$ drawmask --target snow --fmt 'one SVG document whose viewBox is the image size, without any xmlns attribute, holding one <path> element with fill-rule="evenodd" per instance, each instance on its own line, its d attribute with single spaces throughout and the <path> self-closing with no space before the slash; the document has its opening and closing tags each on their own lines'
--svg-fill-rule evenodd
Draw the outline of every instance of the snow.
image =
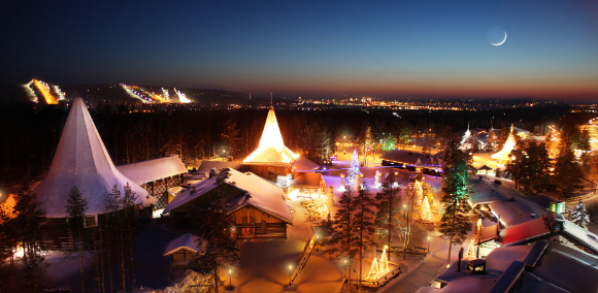
<svg viewBox="0 0 598 293">
<path fill-rule="evenodd" d="M 298 157 L 293 164 L 293 166 L 295 169 L 295 171 L 312 171 L 318 168 L 320 166 L 319 165 L 313 162 L 308 159 L 303 157 Z"/>
<path fill-rule="evenodd" d="M 182 174 L 186 174 L 188 170 L 180 159 L 178 155 L 161 158 L 130 164 L 118 166 L 117 168 L 121 173 L 134 182 L 140 185 L 162 179 Z"/>
<path fill-rule="evenodd" d="M 590 248 L 595 252 L 598 252 L 598 235 L 588 231 L 570 221 L 566 220 L 565 219 L 563 233 L 572 237 Z"/>
<path fill-rule="evenodd" d="M 207 244 L 205 240 L 201 241 L 201 247 L 199 247 L 200 237 L 196 236 L 191 233 L 187 233 L 172 240 L 168 245 L 164 253 L 164 257 L 165 256 L 171 255 L 181 250 L 185 249 L 196 253 L 200 252 L 202 255 L 205 251 Z"/>
<path fill-rule="evenodd" d="M 515 138 L 513 132 L 513 125 L 511 128 L 511 132 L 508 137 L 504 145 L 502 150 L 495 154 L 491 156 L 491 158 L 500 161 L 507 161 L 511 160 L 510 154 L 515 147 L 516 147 L 516 143 Z"/>
<path fill-rule="evenodd" d="M 105 193 L 110 191 L 115 184 L 122 192 L 127 182 L 131 185 L 132 189 L 139 197 L 136 203 L 146 206 L 157 203 L 155 198 L 147 196 L 147 191 L 125 176 L 115 167 L 100 137 L 88 111 L 82 99 L 78 98 L 74 100 L 64 128 L 48 175 L 33 191 L 39 195 L 41 207 L 46 213 L 46 217 L 67 217 L 65 207 L 69 193 L 73 186 L 77 186 L 88 203 L 87 215 L 94 215 L 104 213 L 102 201 Z"/>
<path fill-rule="evenodd" d="M 289 207 L 283 196 L 283 190 L 274 184 L 250 172 L 243 173 L 229 168 L 229 172 L 230 176 L 226 182 L 234 182 L 236 188 L 245 191 L 247 195 L 238 197 L 229 202 L 229 211 L 233 211 L 249 205 L 266 212 L 288 223 L 293 223 L 293 219 L 290 212 Z M 165 214 L 219 186 L 217 182 L 217 178 L 213 177 L 200 182 L 194 185 L 196 192 L 191 194 L 193 188 L 184 191 L 175 196 L 171 203 L 169 203 L 165 209 Z"/>
</svg>

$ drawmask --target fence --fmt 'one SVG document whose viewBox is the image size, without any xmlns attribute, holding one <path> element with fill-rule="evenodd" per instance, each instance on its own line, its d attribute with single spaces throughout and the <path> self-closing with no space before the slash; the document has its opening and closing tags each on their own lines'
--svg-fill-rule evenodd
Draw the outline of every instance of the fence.
<svg viewBox="0 0 598 293">
<path fill-rule="evenodd" d="M 311 253 L 316 243 L 317 239 L 315 234 L 311 239 L 306 245 L 303 252 L 299 262 L 297 266 L 295 268 L 291 275 L 291 283 L 293 283 L 298 275 L 304 268 L 309 256 Z"/>
<path fill-rule="evenodd" d="M 393 265 L 391 266 L 394 268 L 390 270 L 375 281 L 368 281 L 362 280 L 361 282 L 363 287 L 364 286 L 373 288 L 377 288 L 381 287 L 394 278 L 400 275 L 402 272 L 398 264 L 390 262 L 389 261 L 389 266 Z"/>
</svg>

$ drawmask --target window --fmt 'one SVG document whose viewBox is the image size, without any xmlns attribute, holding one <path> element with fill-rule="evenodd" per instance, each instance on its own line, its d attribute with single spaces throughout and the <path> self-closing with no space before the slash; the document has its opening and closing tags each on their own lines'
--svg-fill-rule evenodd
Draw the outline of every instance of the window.
<svg viewBox="0 0 598 293">
<path fill-rule="evenodd" d="M 85 216 L 84 218 L 83 225 L 84 223 L 84 228 L 89 228 L 96 227 L 97 225 L 97 220 L 96 216 Z"/>
</svg>

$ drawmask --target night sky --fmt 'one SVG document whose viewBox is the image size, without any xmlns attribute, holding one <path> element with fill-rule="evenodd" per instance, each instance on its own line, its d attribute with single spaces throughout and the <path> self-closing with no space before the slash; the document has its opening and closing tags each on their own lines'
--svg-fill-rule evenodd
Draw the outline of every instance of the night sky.
<svg viewBox="0 0 598 293">
<path fill-rule="evenodd" d="M 222 89 L 257 94 L 320 96 L 351 94 L 371 95 L 377 97 L 537 97 L 567 99 L 588 99 L 598 97 L 598 0 L 557 0 L 453 1 L 441 0 L 385 1 L 254 1 L 58 1 L 3 1 L 0 5 L 0 81 L 27 81 L 35 77 L 51 83 L 118 83 Z M 490 32 L 507 31 L 507 41 L 501 46 L 492 46 L 489 42 L 501 42 Z"/>
</svg>

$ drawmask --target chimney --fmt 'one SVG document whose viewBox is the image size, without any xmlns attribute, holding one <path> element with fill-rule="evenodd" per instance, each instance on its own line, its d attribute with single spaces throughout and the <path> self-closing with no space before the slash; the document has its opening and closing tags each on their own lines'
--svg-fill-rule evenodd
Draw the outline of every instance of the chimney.
<svg viewBox="0 0 598 293">
<path fill-rule="evenodd" d="M 460 272 L 461 271 L 460 267 L 461 261 L 463 257 L 463 247 L 461 247 L 459 251 L 458 260 L 457 268 L 457 272 Z"/>
</svg>

